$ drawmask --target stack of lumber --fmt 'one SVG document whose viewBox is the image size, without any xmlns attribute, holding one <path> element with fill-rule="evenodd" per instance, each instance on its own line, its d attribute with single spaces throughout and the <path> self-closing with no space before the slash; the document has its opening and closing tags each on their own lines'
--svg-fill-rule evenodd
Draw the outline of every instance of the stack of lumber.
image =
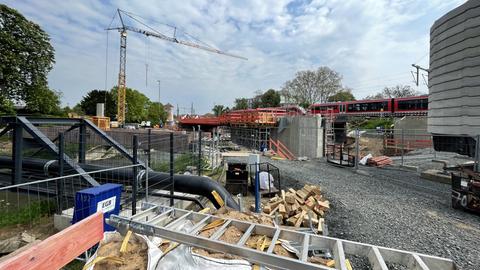
<svg viewBox="0 0 480 270">
<path fill-rule="evenodd" d="M 302 189 L 296 190 L 291 188 L 286 191 L 281 189 L 280 196 L 277 195 L 269 200 L 262 208 L 263 212 L 268 215 L 280 217 L 279 220 L 283 225 L 298 227 L 310 227 L 309 218 L 312 224 L 319 233 L 323 232 L 324 222 L 324 216 L 326 211 L 330 208 L 329 201 L 322 196 L 320 187 L 312 185 L 305 185 Z"/>
<path fill-rule="evenodd" d="M 369 159 L 368 158 L 367 165 L 371 166 L 382 167 L 388 165 L 392 165 L 393 163 L 392 159 L 386 156 L 380 156 L 376 157 L 373 157 Z"/>
</svg>

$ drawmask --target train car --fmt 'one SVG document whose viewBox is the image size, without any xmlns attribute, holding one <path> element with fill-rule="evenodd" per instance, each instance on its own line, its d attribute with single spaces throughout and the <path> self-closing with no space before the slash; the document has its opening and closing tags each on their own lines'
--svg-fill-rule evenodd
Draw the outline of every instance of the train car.
<svg viewBox="0 0 480 270">
<path fill-rule="evenodd" d="M 392 110 L 393 110 L 392 99 L 382 99 L 380 100 L 367 100 L 355 101 L 345 102 L 345 105 L 343 107 L 343 112 L 349 115 L 387 115 L 391 114 Z M 340 112 L 342 112 L 342 107 L 340 107 Z"/>
<path fill-rule="evenodd" d="M 312 114 L 327 114 L 331 112 L 334 114 L 343 114 L 355 116 L 355 115 L 364 116 L 388 116 L 392 115 L 396 116 L 411 115 L 426 115 L 428 110 L 428 96 L 426 95 L 413 97 L 397 98 L 374 100 L 365 100 L 342 102 L 318 104 L 314 104 L 309 107 L 309 112 Z"/>
<path fill-rule="evenodd" d="M 409 97 L 401 98 L 397 98 L 393 99 L 393 111 L 394 115 L 426 115 L 428 111 L 428 95 L 423 96 Z"/>
<path fill-rule="evenodd" d="M 309 112 L 312 114 L 325 114 L 330 113 L 337 114 L 341 112 L 341 108 L 344 113 L 344 103 L 346 102 L 337 102 L 335 103 L 326 103 L 312 104 L 309 108 Z"/>
</svg>

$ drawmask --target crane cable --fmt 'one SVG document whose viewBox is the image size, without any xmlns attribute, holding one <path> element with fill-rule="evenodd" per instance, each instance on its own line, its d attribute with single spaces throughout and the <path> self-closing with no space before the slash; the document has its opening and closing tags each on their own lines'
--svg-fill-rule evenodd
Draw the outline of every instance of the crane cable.
<svg viewBox="0 0 480 270">
<path fill-rule="evenodd" d="M 105 76 L 104 83 L 105 95 L 104 100 L 105 112 L 107 108 L 107 95 L 108 89 L 107 91 L 108 79 L 108 60 L 109 48 L 109 32 L 110 31 L 106 30 L 106 42 L 105 61 Z M 116 17 L 117 13 L 114 13 L 114 15 L 111 20 L 109 25 L 108 28 L 110 28 Z"/>
</svg>

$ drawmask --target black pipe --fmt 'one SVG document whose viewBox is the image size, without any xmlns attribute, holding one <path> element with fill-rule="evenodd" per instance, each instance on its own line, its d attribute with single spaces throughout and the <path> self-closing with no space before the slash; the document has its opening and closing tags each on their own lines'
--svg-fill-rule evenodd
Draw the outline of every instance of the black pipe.
<svg viewBox="0 0 480 270">
<path fill-rule="evenodd" d="M 180 192 L 204 196 L 213 203 L 216 208 L 220 208 L 220 206 L 211 192 L 216 191 L 225 202 L 228 207 L 239 210 L 239 206 L 228 191 L 220 184 L 207 177 L 190 175 L 174 175 L 175 182 L 174 189 L 176 192 Z M 169 185 L 160 184 L 164 181 L 170 179 L 169 173 L 150 171 L 149 174 L 149 186 L 153 186 L 157 185 L 161 188 L 169 188 Z M 44 171 L 44 166 L 49 160 L 24 158 L 22 162 L 23 166 L 23 170 L 29 170 Z M 130 167 L 125 169 L 119 169 L 108 172 L 108 176 L 113 180 L 118 180 L 133 179 L 133 173 Z M 87 172 L 111 168 L 111 167 L 88 164 L 78 164 Z M 13 168 L 13 161 L 7 157 L 0 157 L 0 168 Z M 57 175 L 58 171 L 58 162 L 54 162 L 48 166 L 49 176 Z M 99 173 L 99 175 L 105 175 L 105 173 Z M 142 177 L 146 177 L 144 173 Z"/>
</svg>

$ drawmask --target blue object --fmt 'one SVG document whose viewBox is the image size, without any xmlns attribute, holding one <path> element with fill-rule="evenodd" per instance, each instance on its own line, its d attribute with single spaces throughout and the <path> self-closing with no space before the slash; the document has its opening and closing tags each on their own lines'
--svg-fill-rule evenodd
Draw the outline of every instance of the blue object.
<svg viewBox="0 0 480 270">
<path fill-rule="evenodd" d="M 104 218 L 108 218 L 112 214 L 119 214 L 122 185 L 116 184 L 104 184 L 102 185 L 82 190 L 77 192 L 75 198 L 74 216 L 73 214 L 72 225 L 95 213 L 101 210 L 104 214 Z M 115 228 L 105 223 L 104 220 L 104 231 L 113 231 Z"/>
<path fill-rule="evenodd" d="M 259 173 L 259 169 L 258 165 L 256 165 L 255 182 L 255 211 L 256 213 L 260 213 L 261 209 L 260 208 L 260 188 Z"/>
</svg>

